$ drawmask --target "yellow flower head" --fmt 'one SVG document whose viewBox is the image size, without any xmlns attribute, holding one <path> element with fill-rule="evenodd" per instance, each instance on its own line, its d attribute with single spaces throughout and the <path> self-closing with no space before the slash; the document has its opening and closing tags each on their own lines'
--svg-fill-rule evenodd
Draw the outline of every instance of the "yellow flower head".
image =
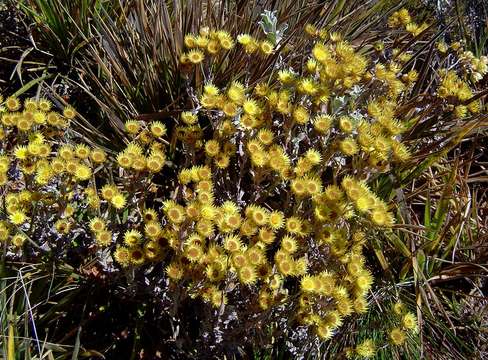
<svg viewBox="0 0 488 360">
<path fill-rule="evenodd" d="M 99 164 L 105 162 L 106 158 L 106 152 L 101 149 L 93 149 L 90 154 L 90 157 L 93 162 Z"/>
<path fill-rule="evenodd" d="M 389 336 L 389 337 L 393 345 L 400 346 L 403 345 L 405 343 L 406 337 L 405 333 L 399 328 L 394 328 L 390 331 Z"/>
<path fill-rule="evenodd" d="M 274 47 L 272 43 L 268 41 L 262 41 L 259 45 L 261 52 L 265 55 L 269 55 L 273 53 Z"/>
<path fill-rule="evenodd" d="M 161 137 L 165 135 L 166 135 L 167 131 L 166 125 L 158 121 L 153 121 L 150 126 L 150 130 L 153 135 L 157 138 Z"/>
<path fill-rule="evenodd" d="M 96 233 L 95 238 L 96 241 L 99 245 L 104 247 L 110 245 L 110 244 L 112 241 L 112 232 L 107 230 L 103 230 L 101 231 Z"/>
<path fill-rule="evenodd" d="M 113 195 L 110 200 L 111 203 L 114 207 L 115 208 L 119 210 L 124 208 L 126 204 L 126 199 L 124 195 L 120 193 L 117 193 Z"/>
<path fill-rule="evenodd" d="M 118 190 L 116 186 L 114 185 L 107 184 L 102 187 L 101 192 L 102 197 L 106 200 L 111 200 L 118 192 Z"/>
<path fill-rule="evenodd" d="M 27 217 L 24 212 L 20 211 L 14 211 L 9 215 L 9 219 L 12 224 L 19 226 L 23 224 L 27 221 Z"/>
<path fill-rule="evenodd" d="M 63 115 L 66 119 L 70 120 L 74 118 L 76 115 L 76 110 L 71 106 L 69 105 L 65 107 L 63 111 Z"/>
<path fill-rule="evenodd" d="M 240 267 L 238 271 L 238 273 L 239 279 L 242 284 L 249 285 L 255 283 L 257 279 L 257 276 L 255 268 L 249 265 L 245 265 L 241 267 Z"/>
<path fill-rule="evenodd" d="M 204 59 L 204 55 L 202 51 L 195 49 L 188 52 L 187 55 L 188 60 L 193 64 L 197 64 L 202 62 Z"/>
<path fill-rule="evenodd" d="M 142 235 L 139 231 L 135 230 L 128 230 L 124 235 L 124 244 L 131 248 L 138 246 L 139 246 L 142 240 Z"/>
<path fill-rule="evenodd" d="M 83 181 L 87 180 L 91 178 L 92 174 L 91 168 L 86 165 L 82 164 L 79 164 L 76 169 L 75 174 L 76 179 Z"/>
<path fill-rule="evenodd" d="M 27 239 L 27 238 L 24 234 L 20 233 L 16 233 L 12 238 L 11 241 L 14 246 L 19 248 L 23 246 L 23 245 Z"/>
<path fill-rule="evenodd" d="M 105 221 L 102 218 L 98 217 L 94 217 L 96 218 L 91 219 L 89 225 L 91 231 L 95 233 L 105 230 L 106 226 L 106 225 Z"/>
<path fill-rule="evenodd" d="M 123 267 L 125 267 L 129 266 L 131 259 L 131 257 L 130 250 L 124 247 L 118 246 L 115 251 L 114 254 L 114 259 L 117 263 Z"/>
</svg>

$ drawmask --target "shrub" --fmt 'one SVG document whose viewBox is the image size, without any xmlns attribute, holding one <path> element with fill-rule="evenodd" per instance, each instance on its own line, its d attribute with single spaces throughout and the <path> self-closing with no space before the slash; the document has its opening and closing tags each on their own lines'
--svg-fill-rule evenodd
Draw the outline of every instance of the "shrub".
<svg viewBox="0 0 488 360">
<path fill-rule="evenodd" d="M 262 34 L 234 36 L 224 30 L 203 27 L 195 34 L 186 34 L 178 66 L 186 76 L 188 105 L 173 118 L 174 122 L 130 120 L 124 124 L 128 143 L 124 150 L 113 156 L 90 146 L 68 129 L 77 112 L 68 105 L 61 114 L 52 111 L 48 100 L 6 98 L 1 121 L 2 152 L 0 178 L 3 193 L 0 237 L 12 256 L 33 256 L 46 252 L 59 259 L 67 256 L 66 249 L 77 246 L 100 258 L 104 272 L 124 274 L 127 280 L 142 278 L 153 295 L 166 300 L 168 316 L 186 331 L 180 340 L 182 355 L 195 356 L 200 351 L 235 354 L 242 345 L 270 346 L 276 338 L 306 343 L 294 351 L 296 356 L 313 348 L 310 339 L 330 340 L 344 325 L 368 312 L 368 295 L 375 278 L 368 268 L 363 248 L 380 234 L 388 237 L 394 227 L 396 206 L 372 190 L 371 185 L 392 169 L 407 169 L 414 164 L 422 141 L 406 143 L 401 139 L 419 125 L 431 130 L 440 125 L 429 123 L 434 114 L 453 122 L 476 118 L 484 105 L 471 88 L 487 70 L 485 58 L 474 58 L 453 45 L 450 49 L 441 43 L 437 51 L 461 56 L 464 66 L 457 71 L 440 68 L 418 102 L 419 72 L 412 60 L 417 38 L 429 29 L 426 24 L 416 25 L 406 10 L 398 10 L 389 19 L 392 35 L 401 47 L 386 54 L 382 43 L 351 45 L 340 33 L 330 32 L 308 23 L 305 27 L 307 51 L 288 63 L 279 63 L 269 78 L 251 73 L 254 66 L 280 50 L 283 45 L 273 25 Z M 418 336 L 417 317 L 398 305 L 390 312 L 394 319 L 382 340 L 368 338 L 343 351 L 347 357 L 373 357 L 378 346 L 401 346 Z M 225 80 L 214 76 L 215 69 L 224 61 L 232 62 L 229 51 L 247 59 L 247 71 Z M 199 334 L 190 339 L 185 310 L 202 304 L 198 320 Z M 272 14 L 265 14 L 263 22 L 273 23 Z M 401 180 L 407 183 L 415 176 L 410 173 Z M 457 134 L 457 141 L 467 134 L 469 130 Z"/>
</svg>

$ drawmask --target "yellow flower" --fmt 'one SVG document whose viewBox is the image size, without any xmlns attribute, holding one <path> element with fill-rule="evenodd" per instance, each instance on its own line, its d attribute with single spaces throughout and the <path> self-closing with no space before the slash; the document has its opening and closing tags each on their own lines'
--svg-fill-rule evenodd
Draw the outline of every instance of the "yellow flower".
<svg viewBox="0 0 488 360">
<path fill-rule="evenodd" d="M 290 254 L 294 253 L 298 248 L 297 242 L 296 241 L 293 237 L 285 235 L 282 239 L 281 242 L 281 248 L 285 251 Z"/>
<path fill-rule="evenodd" d="M 176 224 L 178 224 L 182 223 L 185 219 L 185 210 L 182 206 L 177 204 L 173 201 L 172 201 L 165 203 L 164 208 L 165 213 L 168 218 L 168 220 Z"/>
<path fill-rule="evenodd" d="M 150 130 L 153 135 L 158 138 L 163 136 L 166 135 L 167 131 L 167 130 L 166 126 L 162 123 L 158 121 L 153 121 L 150 126 Z"/>
<path fill-rule="evenodd" d="M 376 349 L 373 340 L 367 339 L 362 342 L 357 346 L 355 350 L 358 355 L 363 358 L 371 358 L 375 355 L 376 351 Z"/>
<path fill-rule="evenodd" d="M 363 270 L 359 276 L 358 275 L 355 282 L 357 287 L 362 290 L 368 290 L 371 286 L 373 282 L 373 277 L 368 271 L 364 270 Z"/>
<path fill-rule="evenodd" d="M 289 276 L 293 274 L 294 272 L 294 262 L 289 258 L 285 258 L 277 262 L 277 267 L 280 273 L 285 276 Z"/>
<path fill-rule="evenodd" d="M 233 48 L 234 46 L 234 42 L 228 33 L 220 32 L 218 36 L 220 44 L 225 50 L 229 50 Z"/>
<path fill-rule="evenodd" d="M 125 130 L 128 134 L 135 135 L 139 132 L 141 128 L 141 123 L 136 120 L 127 120 L 125 124 Z"/>
<path fill-rule="evenodd" d="M 191 262 L 198 262 L 201 258 L 203 255 L 203 251 L 200 245 L 191 245 L 185 248 L 185 255 L 187 259 Z"/>
<path fill-rule="evenodd" d="M 112 196 L 110 200 L 111 204 L 117 209 L 119 210 L 125 207 L 126 203 L 126 199 L 124 195 L 120 193 L 117 193 Z"/>
<path fill-rule="evenodd" d="M 75 151 L 76 158 L 77 157 L 81 159 L 85 159 L 89 157 L 90 155 L 90 149 L 87 145 L 83 144 L 77 144 L 74 151 Z"/>
<path fill-rule="evenodd" d="M 243 103 L 245 99 L 245 89 L 243 85 L 237 81 L 233 81 L 227 91 L 227 95 L 231 101 L 232 101 L 237 104 L 243 104 Z"/>
<path fill-rule="evenodd" d="M 351 156 L 355 154 L 359 151 L 357 144 L 355 140 L 351 138 L 347 138 L 347 139 L 342 140 L 339 145 L 340 149 L 343 154 L 347 156 Z"/>
<path fill-rule="evenodd" d="M 8 181 L 8 177 L 6 172 L 2 171 L 0 173 L 0 186 L 2 186 L 6 185 Z"/>
<path fill-rule="evenodd" d="M 12 237 L 11 241 L 14 246 L 20 248 L 24 244 L 27 239 L 27 238 L 24 234 L 18 233 Z"/>
<path fill-rule="evenodd" d="M 220 152 L 220 148 L 219 143 L 215 140 L 210 140 L 206 142 L 205 146 L 205 150 L 206 154 L 210 157 L 215 157 Z"/>
<path fill-rule="evenodd" d="M 293 118 L 297 123 L 302 125 L 306 124 L 309 120 L 309 116 L 310 116 L 306 108 L 302 106 L 297 106 L 293 111 Z"/>
<path fill-rule="evenodd" d="M 144 252 L 139 248 L 134 248 L 130 250 L 130 260 L 131 264 L 138 266 L 143 265 L 145 261 L 145 259 Z"/>
<path fill-rule="evenodd" d="M 131 167 L 133 157 L 129 154 L 124 151 L 124 152 L 119 153 L 117 157 L 117 163 L 123 168 L 127 169 Z"/>
<path fill-rule="evenodd" d="M 265 145 L 270 145 L 273 141 L 274 135 L 272 131 L 268 129 L 261 129 L 256 136 L 261 143 Z"/>
<path fill-rule="evenodd" d="M 101 192 L 102 197 L 106 200 L 111 200 L 115 194 L 116 195 L 118 192 L 118 190 L 116 186 L 114 185 L 107 184 L 102 187 Z"/>
<path fill-rule="evenodd" d="M 21 102 L 20 101 L 17 97 L 11 96 L 12 97 L 8 97 L 5 102 L 5 105 L 9 111 L 13 112 L 19 110 L 21 106 Z"/>
<path fill-rule="evenodd" d="M 0 221 L 0 242 L 3 242 L 7 240 L 9 236 L 10 232 L 8 227 L 6 223 L 4 221 Z"/>
<path fill-rule="evenodd" d="M 294 81 L 296 76 L 295 75 L 291 70 L 283 69 L 285 70 L 280 70 L 278 73 L 278 77 L 279 81 L 285 85 L 291 84 Z M 281 98 L 280 100 L 284 102 L 288 102 L 288 98 Z"/>
<path fill-rule="evenodd" d="M 199 120 L 198 119 L 197 115 L 189 111 L 185 111 L 181 113 L 181 118 L 184 123 L 188 125 L 196 124 L 195 123 Z"/>
<path fill-rule="evenodd" d="M 311 293 L 316 291 L 316 283 L 311 275 L 307 275 L 303 277 L 302 277 L 300 281 L 300 287 L 302 292 Z"/>
<path fill-rule="evenodd" d="M 223 243 L 225 251 L 226 250 L 232 253 L 233 252 L 240 251 L 242 247 L 242 243 L 240 238 L 236 235 L 230 235 L 226 237 L 225 236 Z"/>
<path fill-rule="evenodd" d="M 124 243 L 131 248 L 140 245 L 140 244 L 142 240 L 142 235 L 139 231 L 135 230 L 128 230 L 124 235 Z"/>
<path fill-rule="evenodd" d="M 78 161 L 74 160 L 67 160 L 65 164 L 65 168 L 68 173 L 72 175 L 75 175 L 77 170 L 79 166 L 80 165 Z"/>
<path fill-rule="evenodd" d="M 248 259 L 250 264 L 257 266 L 262 264 L 266 262 L 266 258 L 264 253 L 262 249 L 257 245 L 247 249 L 245 253 Z"/>
<path fill-rule="evenodd" d="M 333 311 L 328 312 L 324 318 L 324 324 L 325 324 L 333 329 L 334 329 L 342 325 L 342 315 L 337 311 L 333 310 Z"/>
<path fill-rule="evenodd" d="M 105 230 L 106 225 L 105 221 L 101 218 L 100 217 L 96 217 L 92 219 L 91 218 L 89 225 L 91 231 L 95 233 Z"/>
<path fill-rule="evenodd" d="M 297 234 L 301 232 L 303 224 L 302 220 L 301 220 L 298 218 L 293 216 L 289 218 L 288 218 L 286 222 L 286 229 L 289 233 L 293 234 Z"/>
<path fill-rule="evenodd" d="M 254 39 L 248 34 L 241 34 L 237 36 L 237 40 L 240 44 L 245 46 L 248 45 L 254 41 Z"/>
<path fill-rule="evenodd" d="M 165 160 L 164 156 L 156 155 L 152 155 L 147 158 L 147 159 L 145 163 L 146 166 L 150 172 L 156 173 L 160 171 L 164 165 L 165 161 Z M 134 162 L 133 167 L 135 163 L 136 162 Z"/>
<path fill-rule="evenodd" d="M 55 226 L 56 231 L 60 234 L 67 234 L 69 231 L 71 227 L 71 225 L 68 221 L 64 219 L 59 219 L 61 220 L 56 221 Z"/>
<path fill-rule="evenodd" d="M 409 312 L 410 313 L 405 314 L 402 319 L 402 325 L 407 329 L 412 330 L 416 328 L 417 324 L 417 318 L 414 314 Z"/>
<path fill-rule="evenodd" d="M 318 92 L 318 87 L 314 80 L 309 78 L 305 78 L 305 79 L 300 80 L 297 87 L 299 91 L 305 94 L 310 95 L 314 95 Z"/>
<path fill-rule="evenodd" d="M 263 41 L 259 44 L 260 50 L 261 50 L 263 54 L 268 55 L 272 54 L 273 52 L 274 47 L 273 44 L 268 41 Z"/>
<path fill-rule="evenodd" d="M 331 56 L 330 52 L 325 45 L 321 43 L 317 43 L 314 47 L 312 51 L 312 53 L 315 59 L 321 63 L 324 63 L 331 58 Z"/>
<path fill-rule="evenodd" d="M 46 117 L 45 113 L 40 111 L 35 111 L 33 115 L 33 121 L 37 124 L 41 125 L 46 123 Z"/>
<path fill-rule="evenodd" d="M 16 158 L 20 160 L 24 160 L 27 159 L 29 153 L 27 147 L 25 146 L 21 146 L 17 145 L 14 150 L 14 154 Z"/>
<path fill-rule="evenodd" d="M 246 213 L 247 214 L 249 214 L 250 218 L 258 225 L 264 225 L 267 223 L 269 215 L 266 209 L 263 208 L 259 206 L 252 205 L 247 208 Z"/>
<path fill-rule="evenodd" d="M 350 120 L 352 119 L 347 116 L 341 116 L 339 119 L 339 124 L 340 128 L 343 132 L 348 134 L 352 132 L 354 128 L 353 126 L 353 122 Z"/>
<path fill-rule="evenodd" d="M 259 107 L 256 101 L 252 99 L 248 99 L 244 101 L 243 105 L 243 109 L 244 113 L 250 116 L 256 116 L 260 111 Z"/>
<path fill-rule="evenodd" d="M 192 34 L 186 34 L 184 38 L 184 42 L 185 46 L 189 48 L 193 48 L 196 47 L 196 36 Z"/>
<path fill-rule="evenodd" d="M 17 120 L 17 124 L 16 125 L 19 130 L 25 132 L 31 129 L 32 125 L 32 120 L 30 120 L 25 117 L 22 117 Z"/>
<path fill-rule="evenodd" d="M 257 279 L 257 275 L 255 270 L 254 267 L 247 265 L 243 265 L 245 266 L 240 267 L 238 271 L 238 273 L 239 279 L 242 284 L 249 285 L 255 283 Z"/>
<path fill-rule="evenodd" d="M 112 232 L 107 230 L 103 230 L 101 231 L 96 233 L 95 239 L 98 244 L 102 246 L 109 246 L 112 241 Z"/>
<path fill-rule="evenodd" d="M 318 326 L 317 326 L 315 330 L 317 335 L 324 341 L 331 339 L 334 334 L 332 329 L 329 327 L 322 324 Z"/>
<path fill-rule="evenodd" d="M 58 152 L 59 156 L 65 160 L 68 160 L 73 158 L 74 156 L 74 152 L 73 148 L 69 145 L 62 145 L 58 150 Z"/>
<path fill-rule="evenodd" d="M 131 255 L 130 250 L 124 247 L 118 246 L 114 252 L 114 260 L 118 263 L 123 267 L 128 267 L 131 261 Z"/>
<path fill-rule="evenodd" d="M 196 64 L 201 63 L 204 59 L 204 55 L 202 51 L 194 49 L 189 52 L 188 51 L 187 57 L 190 62 L 194 64 Z"/>
<path fill-rule="evenodd" d="M 41 111 L 48 112 L 51 110 L 52 105 L 51 101 L 45 98 L 41 98 L 40 100 L 39 98 L 38 106 Z"/>
<path fill-rule="evenodd" d="M 13 212 L 9 215 L 9 219 L 11 223 L 18 226 L 21 225 L 27 221 L 27 216 L 22 211 L 18 211 L 18 210 Z"/>
<path fill-rule="evenodd" d="M 183 276 L 184 272 L 182 266 L 176 262 L 172 262 L 165 268 L 166 273 L 171 280 L 176 281 L 180 280 Z"/>
<path fill-rule="evenodd" d="M 93 162 L 97 163 L 101 163 L 105 162 L 106 158 L 106 152 L 101 149 L 93 149 L 90 154 L 90 157 Z"/>
<path fill-rule="evenodd" d="M 399 346 L 403 345 L 406 339 L 406 336 L 404 332 L 399 328 L 394 328 L 390 331 L 389 336 L 391 341 L 393 345 Z"/>
<path fill-rule="evenodd" d="M 76 115 L 76 111 L 75 110 L 72 106 L 69 105 L 65 107 L 63 111 L 63 116 L 69 120 L 73 119 Z"/>
<path fill-rule="evenodd" d="M 268 223 L 271 228 L 275 230 L 277 230 L 283 227 L 284 223 L 284 214 L 280 211 L 274 211 L 269 214 L 268 221 Z"/>
<path fill-rule="evenodd" d="M 90 168 L 87 165 L 81 164 L 79 165 L 78 165 L 75 173 L 75 177 L 79 180 L 84 181 L 90 179 L 91 175 L 92 177 L 92 172 Z"/>
<path fill-rule="evenodd" d="M 24 100 L 24 110 L 31 111 L 35 111 L 36 109 L 37 111 L 38 105 L 37 101 L 33 98 L 28 98 Z M 0 102 L 1 104 L 2 100 L 0 97 Z"/>
</svg>

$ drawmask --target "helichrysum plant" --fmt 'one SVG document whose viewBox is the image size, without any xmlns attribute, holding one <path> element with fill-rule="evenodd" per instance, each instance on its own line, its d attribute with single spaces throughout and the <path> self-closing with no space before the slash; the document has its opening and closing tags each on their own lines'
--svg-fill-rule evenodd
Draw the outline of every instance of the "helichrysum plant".
<svg viewBox="0 0 488 360">
<path fill-rule="evenodd" d="M 70 136 L 69 126 L 77 111 L 68 106 L 61 114 L 52 110 L 48 100 L 7 98 L 3 103 L 0 134 L 2 139 L 0 163 L 1 207 L 0 239 L 12 252 L 24 248 L 27 239 L 39 247 L 42 217 L 53 224 L 58 237 L 73 239 L 81 233 L 98 254 L 110 253 L 117 268 L 129 275 L 159 265 L 164 271 L 160 285 L 176 308 L 185 299 L 207 303 L 208 325 L 201 335 L 218 343 L 245 343 L 260 340 L 266 345 L 275 337 L 292 335 L 330 340 L 346 322 L 368 312 L 370 290 L 375 280 L 366 263 L 364 248 L 377 231 L 390 232 L 395 222 L 395 207 L 370 190 L 369 181 L 392 168 L 405 166 L 412 159 L 412 151 L 401 137 L 431 105 L 427 103 L 407 114 L 397 112 L 406 102 L 419 77 L 415 68 L 407 65 L 414 54 L 402 48 L 384 55 L 380 42 L 359 48 L 347 42 L 341 34 L 319 29 L 309 23 L 304 30 L 310 41 L 309 51 L 295 63 L 279 65 L 271 74 L 252 84 L 247 74 L 228 83 L 219 83 L 211 76 L 215 65 L 231 50 L 265 58 L 279 51 L 279 42 L 243 34 L 232 35 L 223 30 L 205 28 L 184 38 L 185 51 L 179 58 L 187 76 L 189 101 L 172 124 L 131 120 L 125 123 L 128 144 L 122 152 L 108 156 L 103 150 L 90 147 Z M 459 50 L 464 66 L 462 72 L 439 68 L 434 97 L 449 117 L 462 118 L 481 111 L 481 100 L 472 100 L 471 82 L 486 72 L 486 58 L 477 59 Z M 386 341 L 380 345 L 370 338 L 345 351 L 349 358 L 372 358 L 378 346 L 402 346 L 408 335 L 418 334 L 417 317 L 397 305 L 392 311 L 398 319 L 396 328 L 386 329 Z M 421 34 L 428 26 L 414 24 L 406 10 L 399 10 L 389 19 L 389 26 L 412 37 Z M 440 53 L 450 52 L 446 44 L 438 44 Z M 173 183 L 164 177 L 176 173 Z M 192 82 L 196 74 L 204 82 Z"/>
</svg>

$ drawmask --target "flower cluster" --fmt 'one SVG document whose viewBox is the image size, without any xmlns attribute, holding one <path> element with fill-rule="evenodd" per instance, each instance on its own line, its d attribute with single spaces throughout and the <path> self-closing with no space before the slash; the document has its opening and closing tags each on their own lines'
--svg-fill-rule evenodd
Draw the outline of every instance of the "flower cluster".
<svg viewBox="0 0 488 360">
<path fill-rule="evenodd" d="M 398 326 L 390 330 L 389 334 L 389 338 L 392 344 L 396 346 L 400 346 L 404 344 L 406 340 L 407 333 L 410 332 L 414 333 L 418 332 L 417 321 L 417 317 L 412 313 L 407 311 L 405 306 L 402 302 L 398 302 L 393 305 L 393 312 L 396 316 L 398 322 Z"/>
<path fill-rule="evenodd" d="M 418 36 L 420 34 L 430 26 L 426 22 L 419 25 L 413 21 L 407 9 L 403 8 L 401 10 L 395 11 L 392 15 L 388 20 L 388 25 L 393 28 L 397 28 L 402 27 L 408 32 L 414 36 Z"/>
<path fill-rule="evenodd" d="M 2 103 L 0 132 L 2 141 L 0 159 L 0 185 L 2 189 L 2 204 L 7 216 L 0 223 L 0 240 L 21 248 L 28 236 L 34 234 L 39 216 L 56 217 L 55 228 L 60 235 L 68 233 L 74 220 L 75 207 L 72 202 L 75 192 L 83 188 L 83 184 L 92 177 L 94 168 L 105 161 L 106 155 L 103 150 L 90 147 L 82 143 L 74 144 L 65 141 L 70 122 L 77 114 L 71 106 L 65 107 L 62 114 L 51 110 L 52 104 L 48 99 L 26 99 L 23 103 L 16 97 L 9 97 Z"/>
<path fill-rule="evenodd" d="M 181 123 L 201 134 L 200 122 L 207 118 L 214 136 L 204 141 L 183 141 L 187 151 L 203 164 L 181 170 L 178 177 L 182 203 L 172 200 L 164 203 L 165 224 L 160 231 L 174 253 L 166 274 L 176 283 L 187 283 L 193 296 L 198 296 L 220 308 L 228 302 L 232 294 L 229 281 L 248 288 L 261 310 L 270 312 L 288 302 L 296 303 L 296 321 L 316 331 L 322 339 L 329 339 L 348 315 L 367 312 L 367 294 L 373 282 L 373 277 L 366 267 L 362 251 L 370 229 L 391 227 L 394 218 L 387 205 L 370 190 L 363 176 L 383 170 L 391 163 L 407 161 L 410 156 L 408 149 L 397 137 L 407 128 L 395 115 L 398 98 L 416 82 L 416 71 L 401 73 L 401 62 L 378 63 L 371 68 L 366 57 L 360 54 L 337 34 L 332 34 L 326 43 L 319 34 L 302 69 L 284 68 L 270 81 L 248 86 L 236 80 L 222 87 L 208 81 L 203 87 L 192 110 L 181 113 Z M 351 97 L 366 86 L 374 86 L 379 90 L 363 104 L 350 108 L 339 103 L 341 97 Z M 248 35 L 240 35 L 236 40 L 248 54 L 264 46 Z M 250 184 L 242 184 L 239 178 L 245 177 L 248 172 Z M 315 39 L 318 33 L 309 25 L 308 31 Z M 216 188 L 228 190 L 223 193 L 214 193 Z"/>
<path fill-rule="evenodd" d="M 184 40 L 185 46 L 190 50 L 179 58 L 184 65 L 188 63 L 195 64 L 201 63 L 205 57 L 205 53 L 215 56 L 222 51 L 228 51 L 234 47 L 234 41 L 228 32 L 224 31 L 212 31 L 208 28 L 202 28 L 198 35 L 189 34 L 185 36 Z"/>
<path fill-rule="evenodd" d="M 374 44 L 370 53 L 362 51 L 345 40 L 341 34 L 328 32 L 308 23 L 305 29 L 309 37 L 308 53 L 296 63 L 281 64 L 271 76 L 252 82 L 247 74 L 221 84 L 211 76 L 212 68 L 205 69 L 204 59 L 222 55 L 232 49 L 247 56 L 258 53 L 264 58 L 274 56 L 276 44 L 244 34 L 233 37 L 227 31 L 205 28 L 184 38 L 187 51 L 180 56 L 190 83 L 191 72 L 204 72 L 205 83 L 188 88 L 188 101 L 170 126 L 163 121 L 128 120 L 125 124 L 127 142 L 124 149 L 114 156 L 75 140 L 68 128 L 77 111 L 68 105 L 61 114 L 51 110 L 51 103 L 44 99 L 27 99 L 22 103 L 15 96 L 2 101 L 1 122 L 0 186 L 6 215 L 0 222 L 0 241 L 8 242 L 19 248 L 34 231 L 36 222 L 47 214 L 59 235 L 87 234 L 98 254 L 109 252 L 122 271 L 134 271 L 158 264 L 164 268 L 166 286 L 174 295 L 201 299 L 221 315 L 241 310 L 250 317 L 264 314 L 270 318 L 288 318 L 289 322 L 326 340 L 353 314 L 368 312 L 368 297 L 374 278 L 367 265 L 364 248 L 377 231 L 390 231 L 395 222 L 394 207 L 372 190 L 371 181 L 392 166 L 402 166 L 412 158 L 409 148 L 401 139 L 416 114 L 413 110 L 408 116 L 398 112 L 418 80 L 418 72 L 408 63 L 413 54 L 396 48 L 389 57 L 382 53 L 382 43 Z M 453 70 L 441 71 L 435 96 L 458 118 L 481 111 L 481 101 L 468 101 L 474 96 L 469 84 Z M 396 306 L 400 324 L 389 333 L 393 345 L 403 345 L 407 332 L 416 330 L 416 317 Z M 399 10 L 388 20 L 391 27 L 404 29 L 416 36 L 426 29 L 426 25 L 416 25 L 405 10 Z M 350 352 L 356 357 L 374 356 L 376 344 L 367 339 Z M 471 64 L 481 73 L 486 70 L 478 63 L 471 58 Z"/>
</svg>

